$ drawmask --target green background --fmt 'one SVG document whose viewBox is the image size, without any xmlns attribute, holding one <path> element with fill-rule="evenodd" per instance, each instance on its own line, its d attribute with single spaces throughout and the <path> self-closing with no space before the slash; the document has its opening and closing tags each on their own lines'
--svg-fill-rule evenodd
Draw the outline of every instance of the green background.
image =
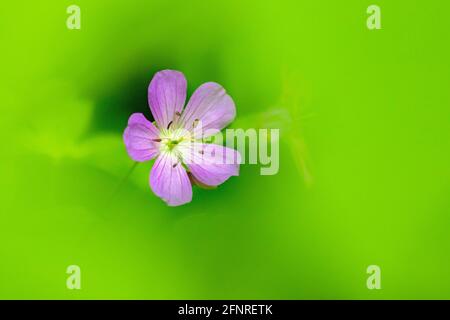
<svg viewBox="0 0 450 320">
<path fill-rule="evenodd" d="M 0 298 L 124 299 L 323 299 L 450 298 L 450 169 L 449 122 L 450 118 L 449 5 L 446 1 L 349 1 L 76 1 L 3 2 L 0 15 L 1 67 L 0 248 Z M 231 179 L 214 191 L 195 189 L 192 203 L 181 207 L 167 207 L 147 186 L 151 163 L 139 164 L 126 180 L 133 162 L 128 158 L 121 137 L 130 113 L 142 111 L 148 116 L 147 87 L 154 73 L 166 68 L 180 70 L 187 76 L 189 94 L 204 81 L 216 81 L 224 86 L 237 104 L 237 117 L 232 127 L 253 128 L 272 127 L 281 129 L 279 174 L 261 177 L 258 165 L 242 165 L 240 176 Z M 366 28 L 367 7 L 375 2 L 382 8 L 382 30 L 371 31 Z M 366 289 L 366 267 L 373 264 L 381 266 L 382 290 Z M 66 289 L 66 268 L 73 263 L 81 267 L 81 290 Z M 81 7 L 81 30 L 66 29 L 67 7 L 74 3 Z"/>
</svg>

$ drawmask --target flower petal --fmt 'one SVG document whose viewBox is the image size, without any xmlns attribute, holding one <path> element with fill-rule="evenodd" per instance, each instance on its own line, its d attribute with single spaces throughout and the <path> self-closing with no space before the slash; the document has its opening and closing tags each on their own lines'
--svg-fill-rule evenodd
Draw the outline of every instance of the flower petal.
<svg viewBox="0 0 450 320">
<path fill-rule="evenodd" d="M 127 127 L 125 130 L 123 137 L 128 154 L 133 160 L 141 162 L 149 160 L 155 157 L 159 151 L 159 143 L 152 140 L 158 139 L 159 135 L 158 129 L 149 121 L 145 117 L 142 113 L 135 113 L 130 116 Z"/>
<path fill-rule="evenodd" d="M 192 199 L 192 187 L 186 171 L 180 162 L 178 164 L 178 159 L 168 153 L 162 153 L 156 160 L 150 174 L 150 184 L 151 188 L 156 195 L 160 197 L 170 206 L 178 206 L 190 202 Z"/>
<path fill-rule="evenodd" d="M 181 120 L 187 130 L 192 130 L 200 120 L 202 127 L 202 131 L 208 131 L 202 136 L 206 137 L 214 134 L 225 127 L 234 120 L 236 113 L 235 105 L 232 99 L 226 92 L 224 88 L 218 84 L 213 82 L 209 82 L 203 84 L 194 92 L 187 105 L 183 113 Z"/>
<path fill-rule="evenodd" d="M 226 181 L 230 176 L 239 176 L 240 154 L 236 150 L 219 145 L 214 144 L 192 143 L 190 147 L 181 150 L 184 162 L 186 163 L 191 174 L 200 182 L 208 186 L 216 186 L 221 184 Z"/>
<path fill-rule="evenodd" d="M 187 83 L 185 77 L 181 72 L 172 70 L 164 70 L 155 74 L 148 88 L 148 99 L 150 108 L 154 118 L 156 121 L 160 129 L 167 128 L 168 124 L 174 119 L 176 112 L 181 112 L 185 104 Z"/>
</svg>

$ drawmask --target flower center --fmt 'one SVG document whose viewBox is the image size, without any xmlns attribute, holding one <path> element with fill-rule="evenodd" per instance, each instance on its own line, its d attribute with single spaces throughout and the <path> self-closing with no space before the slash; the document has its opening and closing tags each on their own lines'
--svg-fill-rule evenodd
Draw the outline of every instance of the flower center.
<svg viewBox="0 0 450 320">
<path fill-rule="evenodd" d="M 173 150 L 175 146 L 179 144 L 183 139 L 178 139 L 180 140 L 168 140 L 166 144 L 166 145 L 169 150 L 169 151 Z"/>
<path fill-rule="evenodd" d="M 174 154 L 178 154 L 178 148 L 182 144 L 191 141 L 190 135 L 188 131 L 182 128 L 175 129 L 167 129 L 161 130 L 160 135 L 161 142 L 160 147 L 160 152 L 169 152 Z"/>
</svg>

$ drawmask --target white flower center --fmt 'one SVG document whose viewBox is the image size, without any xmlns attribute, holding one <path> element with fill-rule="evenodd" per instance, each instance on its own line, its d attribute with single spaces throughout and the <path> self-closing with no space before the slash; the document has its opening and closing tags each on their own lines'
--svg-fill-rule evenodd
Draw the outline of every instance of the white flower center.
<svg viewBox="0 0 450 320">
<path fill-rule="evenodd" d="M 189 131 L 183 128 L 176 128 L 172 129 L 170 128 L 161 130 L 159 138 L 161 139 L 160 148 L 160 152 L 169 153 L 179 158 L 181 157 L 180 149 L 188 145 L 192 141 L 192 137 Z"/>
</svg>

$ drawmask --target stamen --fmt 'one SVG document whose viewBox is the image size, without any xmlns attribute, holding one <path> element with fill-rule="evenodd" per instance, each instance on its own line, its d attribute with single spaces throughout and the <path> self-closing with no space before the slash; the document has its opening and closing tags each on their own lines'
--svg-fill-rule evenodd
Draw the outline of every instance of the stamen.
<svg viewBox="0 0 450 320">
<path fill-rule="evenodd" d="M 151 141 L 157 142 L 161 142 L 163 140 L 159 138 L 157 139 L 152 139 Z"/>
<path fill-rule="evenodd" d="M 178 162 L 173 165 L 171 166 L 174 168 L 180 163 Z"/>
<path fill-rule="evenodd" d="M 181 118 L 181 113 L 177 111 L 176 110 L 174 117 L 173 116 L 174 121 L 174 125 L 177 125 L 178 127 L 178 123 Z"/>
<path fill-rule="evenodd" d="M 169 129 L 173 122 L 174 121 L 170 121 L 168 125 L 167 124 L 167 129 Z"/>
<path fill-rule="evenodd" d="M 199 122 L 199 119 L 195 119 L 193 122 L 192 126 L 193 126 L 194 129 L 198 124 Z"/>
</svg>

